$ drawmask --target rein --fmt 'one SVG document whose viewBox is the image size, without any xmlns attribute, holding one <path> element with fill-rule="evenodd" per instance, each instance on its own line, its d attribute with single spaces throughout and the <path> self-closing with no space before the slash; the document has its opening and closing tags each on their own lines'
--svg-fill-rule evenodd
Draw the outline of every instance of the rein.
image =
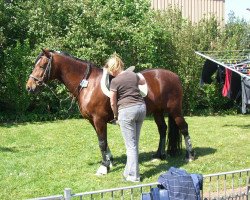
<svg viewBox="0 0 250 200">
<path fill-rule="evenodd" d="M 53 57 L 51 52 L 50 56 L 51 55 L 49 59 L 48 57 L 48 64 L 47 64 L 43 75 L 42 78 L 38 78 L 38 77 L 32 75 L 32 73 L 29 77 L 34 79 L 34 80 L 38 81 L 38 85 L 42 86 L 43 85 L 48 88 L 49 88 L 49 89 L 53 94 L 60 102 L 60 108 L 61 106 L 61 102 L 66 100 L 70 97 L 68 97 L 65 99 L 61 100 L 58 96 L 53 90 L 52 88 L 45 83 L 45 79 L 48 80 L 50 79 L 51 73 L 52 61 Z"/>
<path fill-rule="evenodd" d="M 90 64 L 87 64 L 87 68 L 81 81 L 75 90 L 74 93 L 78 90 L 78 92 L 76 96 L 72 98 L 71 105 L 69 109 L 68 109 L 69 111 L 72 107 L 74 102 L 75 104 L 76 100 L 78 97 L 82 89 L 87 87 L 88 83 L 88 81 L 87 80 L 90 74 L 91 66 Z"/>
<path fill-rule="evenodd" d="M 38 81 L 38 85 L 47 87 L 60 102 L 60 108 L 62 102 L 67 100 L 72 96 L 68 96 L 68 97 L 64 99 L 60 99 L 58 96 L 50 86 L 45 83 L 45 81 L 50 79 L 51 73 L 52 61 L 53 57 L 51 52 L 50 56 L 51 55 L 48 59 L 49 60 L 44 72 L 44 73 L 41 79 L 37 77 L 32 75 L 32 73 L 29 77 L 34 79 L 34 80 Z M 72 107 L 79 95 L 82 89 L 87 87 L 88 83 L 88 81 L 87 80 L 90 74 L 91 68 L 91 66 L 88 62 L 87 64 L 87 68 L 81 81 L 74 91 L 73 94 L 78 90 L 76 97 L 75 98 L 72 94 L 73 97 L 71 101 L 70 107 L 69 107 L 68 111 L 72 109 Z"/>
<path fill-rule="evenodd" d="M 42 86 L 42 85 L 48 88 L 59 101 L 60 103 L 60 108 L 61 106 L 61 102 L 65 101 L 70 98 L 68 97 L 65 99 L 61 100 L 58 96 L 53 90 L 50 86 L 45 83 L 45 79 L 48 80 L 50 79 L 51 73 L 52 61 L 53 57 L 51 52 L 50 56 L 51 55 L 49 59 L 48 57 L 48 64 L 47 64 L 43 75 L 42 78 L 38 78 L 38 77 L 32 75 L 32 73 L 29 77 L 34 79 L 34 80 L 38 81 L 38 85 Z"/>
<path fill-rule="evenodd" d="M 91 67 L 88 63 L 87 65 L 87 68 L 84 74 L 83 78 L 75 90 L 73 94 L 78 90 L 78 92 L 76 96 L 73 96 L 72 100 L 71 101 L 70 107 L 69 107 L 68 111 L 71 110 L 73 105 L 76 101 L 76 100 L 78 97 L 81 91 L 84 87 L 87 87 L 88 83 L 88 81 L 87 80 L 90 74 L 90 71 Z"/>
</svg>

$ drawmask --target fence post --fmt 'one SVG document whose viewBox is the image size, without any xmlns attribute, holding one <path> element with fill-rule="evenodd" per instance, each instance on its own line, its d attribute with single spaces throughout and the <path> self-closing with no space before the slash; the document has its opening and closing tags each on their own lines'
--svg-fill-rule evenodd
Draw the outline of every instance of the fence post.
<svg viewBox="0 0 250 200">
<path fill-rule="evenodd" d="M 247 191 L 247 199 L 245 200 L 250 200 L 250 177 L 248 177 Z"/>
<path fill-rule="evenodd" d="M 64 199 L 66 200 L 70 200 L 71 198 L 71 189 L 69 188 L 65 188 L 64 191 Z"/>
</svg>

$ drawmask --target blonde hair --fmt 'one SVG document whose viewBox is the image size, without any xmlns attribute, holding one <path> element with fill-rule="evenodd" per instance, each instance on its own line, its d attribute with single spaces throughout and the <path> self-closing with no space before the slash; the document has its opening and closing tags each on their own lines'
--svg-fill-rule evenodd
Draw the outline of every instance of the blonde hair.
<svg viewBox="0 0 250 200">
<path fill-rule="evenodd" d="M 124 68 L 124 64 L 122 60 L 121 59 L 118 54 L 114 53 L 116 54 L 114 54 L 110 57 L 106 63 L 105 68 L 107 68 L 108 72 L 121 72 Z"/>
</svg>

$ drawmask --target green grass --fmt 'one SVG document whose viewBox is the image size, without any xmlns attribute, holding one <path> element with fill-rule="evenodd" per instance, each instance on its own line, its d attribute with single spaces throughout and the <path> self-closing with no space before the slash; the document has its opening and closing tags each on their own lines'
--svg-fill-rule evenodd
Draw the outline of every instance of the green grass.
<svg viewBox="0 0 250 200">
<path fill-rule="evenodd" d="M 108 175 L 100 177 L 94 175 L 101 161 L 101 157 L 96 134 L 91 126 L 86 120 L 78 119 L 67 120 L 38 123 L 0 124 L 0 199 L 23 199 L 60 194 L 62 194 L 64 188 L 71 188 L 74 193 L 96 190 L 127 186 L 132 185 L 122 181 L 122 174 L 126 159 L 124 143 L 118 126 L 108 125 L 108 138 L 110 148 L 115 159 L 114 166 Z M 152 118 L 147 118 L 144 123 L 141 134 L 140 149 L 140 170 L 144 183 L 156 182 L 160 174 L 164 172 L 171 166 L 175 166 L 185 169 L 189 172 L 206 174 L 250 168 L 250 115 L 241 115 L 229 116 L 200 117 L 185 117 L 189 125 L 190 134 L 197 157 L 195 161 L 187 164 L 183 161 L 184 153 L 184 148 L 182 155 L 175 158 L 168 158 L 164 161 L 151 162 L 151 156 L 157 147 L 159 138 L 156 126 Z"/>
</svg>

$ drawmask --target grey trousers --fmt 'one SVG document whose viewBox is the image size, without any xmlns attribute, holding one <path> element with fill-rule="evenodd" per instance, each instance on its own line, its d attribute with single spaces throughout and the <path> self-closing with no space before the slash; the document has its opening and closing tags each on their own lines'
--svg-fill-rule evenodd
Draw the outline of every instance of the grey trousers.
<svg viewBox="0 0 250 200">
<path fill-rule="evenodd" d="M 141 127 L 144 119 L 146 115 L 146 108 L 145 104 L 140 104 L 128 107 L 119 110 L 118 119 L 123 138 L 124 138 L 126 149 L 127 160 L 124 172 L 123 174 L 125 178 L 129 176 L 135 179 L 136 179 L 140 178 L 139 169 L 138 156 L 139 158 L 139 140 Z"/>
</svg>

